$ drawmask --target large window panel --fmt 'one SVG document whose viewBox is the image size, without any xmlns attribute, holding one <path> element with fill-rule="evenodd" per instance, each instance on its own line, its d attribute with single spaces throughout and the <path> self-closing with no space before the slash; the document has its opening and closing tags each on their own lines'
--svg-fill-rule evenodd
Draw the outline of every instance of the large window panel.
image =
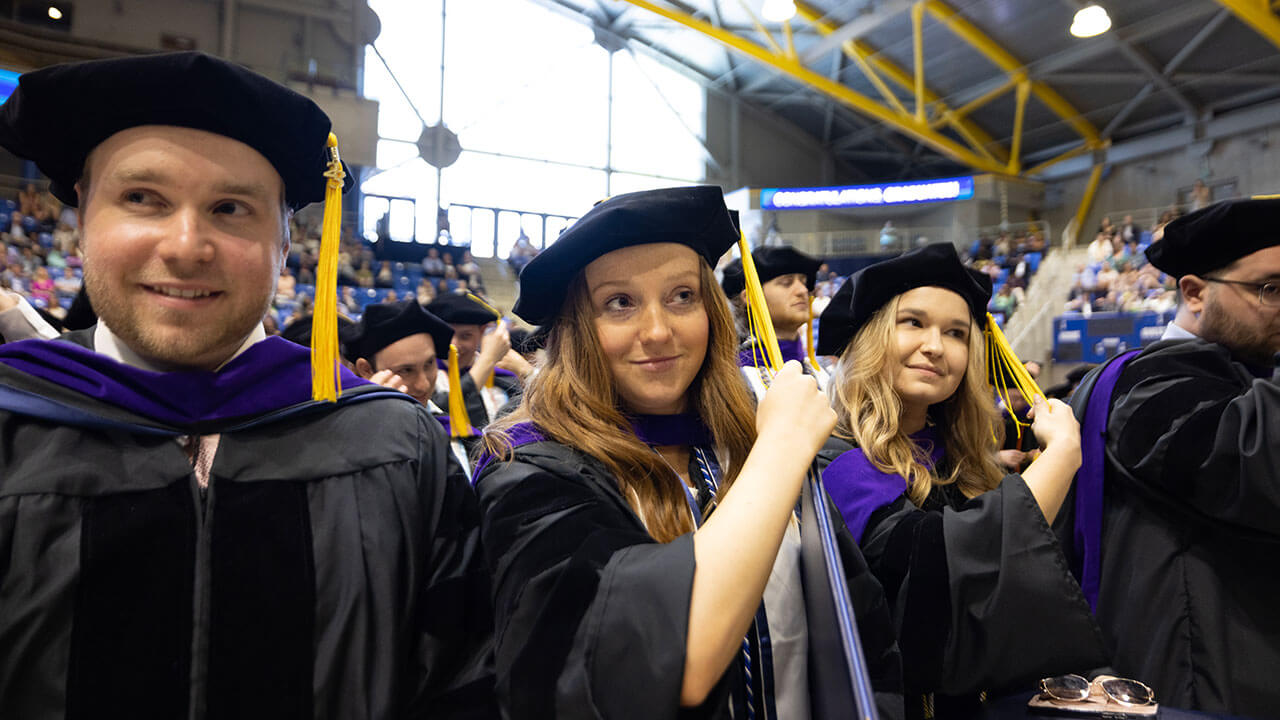
<svg viewBox="0 0 1280 720">
<path fill-rule="evenodd" d="M 643 56 L 619 51 L 614 59 L 613 139 L 611 165 L 614 170 L 693 179 L 705 177 L 705 152 L 697 138 L 704 135 L 705 111 L 704 91 L 697 83 Z"/>
<path fill-rule="evenodd" d="M 585 26 L 525 0 L 449 2 L 445 95 L 445 122 L 459 137 L 463 148 L 601 167 L 606 162 L 608 94 L 608 57 Z"/>
<path fill-rule="evenodd" d="M 423 125 L 413 110 L 414 106 L 428 124 L 434 124 L 439 116 L 441 9 L 439 0 L 370 0 L 369 5 L 381 19 L 381 30 L 375 44 L 395 75 L 394 80 L 372 48 L 365 50 L 364 96 L 380 102 L 378 129 L 380 137 L 415 142 L 421 133 Z M 412 106 L 397 86 L 397 79 L 412 100 Z"/>
<path fill-rule="evenodd" d="M 605 173 L 600 170 L 559 164 L 499 157 L 464 151 L 456 164 L 443 171 L 442 202 L 526 211 L 534 211 L 579 216 L 605 195 Z"/>
</svg>

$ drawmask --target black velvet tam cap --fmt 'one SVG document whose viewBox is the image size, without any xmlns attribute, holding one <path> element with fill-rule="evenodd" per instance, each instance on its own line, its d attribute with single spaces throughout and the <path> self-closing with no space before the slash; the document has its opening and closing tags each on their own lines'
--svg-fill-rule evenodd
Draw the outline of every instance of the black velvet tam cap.
<svg viewBox="0 0 1280 720">
<path fill-rule="evenodd" d="M 637 192 L 616 196 L 598 204 L 584 215 L 525 267 L 520 276 L 520 294 L 512 312 L 531 324 L 542 325 L 551 322 L 560 312 L 573 278 L 594 260 L 610 252 L 634 245 L 661 243 L 676 243 L 690 247 L 713 267 L 739 236 L 724 202 L 721 188 L 714 186 L 691 186 Z"/>
<path fill-rule="evenodd" d="M 796 273 L 805 275 L 808 289 L 812 291 L 815 285 L 817 270 L 821 264 L 820 260 L 787 246 L 756 247 L 751 253 L 761 284 L 781 276 Z M 744 291 L 746 282 L 741 260 L 735 260 L 725 267 L 721 284 L 726 294 L 731 298 Z"/>
<path fill-rule="evenodd" d="M 450 324 L 463 325 L 483 325 L 497 321 L 501 317 L 487 306 L 466 294 L 455 294 L 443 295 L 432 301 L 426 308 L 432 314 Z"/>
<path fill-rule="evenodd" d="M 314 319 L 314 315 L 306 315 L 295 320 L 283 328 L 280 333 L 280 337 L 305 347 L 310 347 Z M 344 315 L 337 316 L 339 342 L 345 347 L 354 336 L 356 324 Z"/>
<path fill-rule="evenodd" d="M 18 156 L 31 160 L 51 179 L 50 191 L 63 203 L 76 207 L 78 200 L 74 189 L 90 151 L 119 131 L 143 125 L 179 126 L 212 132 L 240 141 L 262 154 L 278 172 L 284 183 L 287 205 L 295 210 L 325 197 L 329 119 L 316 104 L 304 96 L 236 64 L 194 51 L 93 61 L 52 66 L 20 75 L 18 87 L 0 109 L 0 144 Z M 347 172 L 346 188 L 354 182 Z"/>
<path fill-rule="evenodd" d="M 409 299 L 393 303 L 372 304 L 365 307 L 364 312 L 349 343 L 350 349 L 349 355 L 354 358 L 362 357 L 371 362 L 376 353 L 403 338 L 422 333 L 432 336 L 438 358 L 447 358 L 452 337 L 454 333 L 453 328 L 442 319 L 428 312 L 414 299 Z"/>
<path fill-rule="evenodd" d="M 988 276 L 964 266 L 952 243 L 935 243 L 867 267 L 853 274 L 839 289 L 820 318 L 819 335 L 816 352 L 823 355 L 839 355 L 875 312 L 896 296 L 918 287 L 935 286 L 954 291 L 964 299 L 979 327 L 985 327 L 987 306 L 993 290 Z"/>
<path fill-rule="evenodd" d="M 1175 278 L 1190 274 L 1203 274 L 1225 267 L 1240 258 L 1262 249 L 1280 244 L 1280 197 L 1232 200 L 1217 203 L 1174 220 L 1164 228 L 1163 237 L 1147 249 L 1146 256 L 1153 266 Z"/>
</svg>

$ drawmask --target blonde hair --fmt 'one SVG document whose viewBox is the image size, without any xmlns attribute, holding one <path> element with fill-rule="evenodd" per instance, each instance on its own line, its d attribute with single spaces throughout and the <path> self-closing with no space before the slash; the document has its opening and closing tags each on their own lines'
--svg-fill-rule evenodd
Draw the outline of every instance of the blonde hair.
<svg viewBox="0 0 1280 720">
<path fill-rule="evenodd" d="M 531 421 L 552 440 L 585 453 L 602 463 L 617 481 L 620 492 L 656 540 L 665 543 L 695 529 L 683 487 L 662 458 L 636 436 L 625 415 L 615 381 L 604 356 L 594 325 L 595 314 L 583 271 L 570 282 L 567 299 L 548 336 L 547 362 L 529 383 L 515 412 L 485 428 L 484 448 L 500 460 L 511 460 L 512 452 L 508 431 L 516 424 Z M 739 473 L 755 440 L 754 406 L 738 371 L 736 335 L 728 306 L 709 266 L 700 262 L 700 296 L 710 325 L 704 362 L 687 391 L 690 407 L 708 427 L 716 447 L 727 451 L 728 462 L 719 492 L 722 497 Z"/>
<path fill-rule="evenodd" d="M 946 454 L 947 475 L 941 478 L 929 465 L 930 448 L 918 447 L 901 428 L 902 404 L 893 387 L 894 353 L 896 349 L 896 317 L 899 295 L 877 311 L 854 337 L 839 358 L 828 393 L 838 417 L 835 436 L 857 443 L 870 462 L 883 472 L 895 473 L 907 479 L 909 499 L 920 506 L 935 485 L 955 484 L 969 498 L 998 486 L 1002 475 L 995 457 L 995 444 L 1003 437 L 1003 427 L 987 384 L 985 343 L 976 322 L 972 322 L 968 338 L 968 363 L 962 381 L 952 396 L 930 408 L 930 415 L 938 423 Z"/>
</svg>

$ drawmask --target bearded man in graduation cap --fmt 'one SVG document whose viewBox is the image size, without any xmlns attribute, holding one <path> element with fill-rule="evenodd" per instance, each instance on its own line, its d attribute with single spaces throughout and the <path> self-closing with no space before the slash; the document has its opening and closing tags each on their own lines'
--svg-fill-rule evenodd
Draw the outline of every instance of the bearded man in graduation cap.
<svg viewBox="0 0 1280 720">
<path fill-rule="evenodd" d="M 0 112 L 0 145 L 40 166 L 59 200 L 79 208 L 87 288 L 100 320 L 95 327 L 53 340 L 29 340 L 0 347 L 0 626 L 0 717 L 484 717 L 497 715 L 491 700 L 491 613 L 478 542 L 476 502 L 464 480 L 446 475 L 445 432 L 411 397 L 358 379 L 336 364 L 336 310 L 316 318 L 315 334 L 333 341 L 317 352 L 316 373 L 342 386 L 336 400 L 316 399 L 308 350 L 263 333 L 261 322 L 287 251 L 289 214 L 312 201 L 340 199 L 341 170 L 327 116 L 310 100 L 238 66 L 195 52 L 56 66 L 26 74 Z"/>
<path fill-rule="evenodd" d="M 1071 541 L 1067 549 L 1081 573 L 1081 584 L 1113 653 L 1116 671 L 1151 685 L 1160 704 L 1215 713 L 1273 717 L 1280 708 L 1280 574 L 1275 571 L 1280 548 L 1280 381 L 1276 369 L 1280 330 L 1280 197 L 1222 202 L 1175 220 L 1147 253 L 1152 265 L 1177 278 L 1185 307 L 1196 319 L 1199 338 L 1165 340 L 1114 360 L 1085 378 L 1072 401 L 1083 414 L 1082 447 L 1084 463 L 1077 478 Z"/>
</svg>

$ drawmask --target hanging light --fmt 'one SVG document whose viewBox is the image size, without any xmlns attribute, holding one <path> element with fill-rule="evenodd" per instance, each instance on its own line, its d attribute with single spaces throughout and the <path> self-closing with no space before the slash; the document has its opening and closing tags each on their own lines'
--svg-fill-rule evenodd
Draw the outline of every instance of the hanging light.
<svg viewBox="0 0 1280 720">
<path fill-rule="evenodd" d="M 797 13 L 797 9 L 794 0 L 764 0 L 761 10 L 761 14 L 764 20 L 779 23 L 791 20 Z"/>
<path fill-rule="evenodd" d="M 50 6 L 47 11 L 48 17 L 53 20 L 59 20 L 63 18 L 63 14 L 59 8 L 55 6 Z"/>
<path fill-rule="evenodd" d="M 1111 20 L 1103 7 L 1095 4 L 1091 4 L 1077 11 L 1074 17 L 1070 32 L 1075 37 L 1085 38 L 1097 36 L 1107 31 L 1111 26 Z"/>
</svg>

